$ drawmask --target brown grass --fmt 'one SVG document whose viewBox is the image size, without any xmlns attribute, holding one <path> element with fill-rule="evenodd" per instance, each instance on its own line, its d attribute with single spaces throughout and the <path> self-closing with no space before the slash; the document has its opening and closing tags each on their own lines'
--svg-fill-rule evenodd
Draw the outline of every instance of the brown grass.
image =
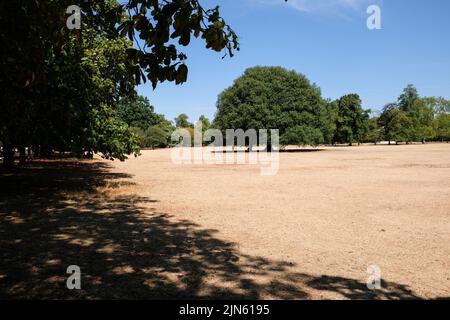
<svg viewBox="0 0 450 320">
<path fill-rule="evenodd" d="M 433 144 L 424 146 L 392 146 L 341 148 L 326 148 L 318 153 L 282 153 L 279 174 L 273 177 L 262 177 L 258 166 L 217 165 L 178 166 L 171 163 L 170 150 L 144 151 L 142 157 L 122 163 L 61 161 L 37 161 L 13 174 L 0 174 L 0 298 L 93 298 L 125 298 L 129 299 L 164 298 L 225 298 L 318 299 L 322 298 L 379 299 L 442 298 L 450 297 L 450 145 Z M 82 291 L 69 291 L 65 286 L 67 265 L 78 264 L 82 271 Z M 367 266 L 380 265 L 384 281 L 381 290 L 371 291 L 366 288 Z"/>
</svg>

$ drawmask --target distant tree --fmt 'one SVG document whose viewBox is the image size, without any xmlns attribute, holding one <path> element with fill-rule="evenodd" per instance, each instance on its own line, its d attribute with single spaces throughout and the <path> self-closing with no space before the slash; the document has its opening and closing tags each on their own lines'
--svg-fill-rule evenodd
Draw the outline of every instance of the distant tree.
<svg viewBox="0 0 450 320">
<path fill-rule="evenodd" d="M 160 116 L 154 112 L 154 108 L 149 102 L 148 98 L 137 95 L 132 96 L 124 98 L 119 101 L 117 109 L 117 113 L 120 119 L 126 123 L 131 127 L 137 127 L 145 130 L 152 126 L 159 124 L 161 120 Z"/>
<path fill-rule="evenodd" d="M 202 115 L 201 115 L 198 120 L 200 123 L 201 121 L 202 127 L 202 131 L 204 132 L 211 128 L 211 124 L 209 120 L 206 116 Z"/>
<path fill-rule="evenodd" d="M 423 98 L 423 100 L 426 106 L 432 110 L 436 117 L 437 117 L 442 114 L 446 114 L 450 113 L 450 100 L 448 100 L 442 97 L 425 97 L 427 98 Z"/>
<path fill-rule="evenodd" d="M 293 136 L 296 132 L 300 134 L 295 140 L 296 145 L 315 144 L 331 141 L 334 125 L 333 119 L 329 117 L 327 102 L 322 98 L 320 89 L 309 81 L 305 76 L 294 71 L 289 71 L 280 67 L 255 67 L 246 70 L 242 76 L 235 80 L 234 84 L 219 95 L 217 103 L 217 110 L 213 124 L 217 128 L 222 130 L 231 129 L 241 129 L 245 131 L 249 129 L 280 129 L 280 137 L 287 136 L 280 141 L 294 141 Z"/>
<path fill-rule="evenodd" d="M 384 139 L 383 131 L 383 127 L 381 126 L 380 125 L 380 118 L 378 117 L 373 117 L 369 119 L 369 124 L 368 128 L 369 128 L 366 138 L 366 141 L 369 142 L 376 144 Z"/>
<path fill-rule="evenodd" d="M 339 143 L 347 143 L 351 145 L 356 142 L 360 143 L 364 141 L 369 129 L 369 114 L 370 110 L 364 110 L 361 105 L 361 100 L 358 94 L 350 94 L 340 98 L 340 99 L 336 101 L 337 110 L 336 131 L 334 140 Z"/>
<path fill-rule="evenodd" d="M 435 132 L 435 138 L 442 141 L 450 141 L 450 114 L 441 114 L 434 120 L 433 124 Z"/>
<path fill-rule="evenodd" d="M 132 127 L 131 130 L 138 138 L 140 147 L 143 148 L 153 148 L 151 149 L 160 148 L 165 148 L 169 145 L 168 141 L 168 137 L 165 129 L 158 125 L 152 126 L 144 130 L 138 127 Z"/>
<path fill-rule="evenodd" d="M 420 98 L 417 90 L 415 86 L 411 84 L 409 84 L 403 91 L 403 93 L 399 96 L 397 104 L 400 109 L 401 110 L 405 112 L 409 113 L 411 109 L 414 105 Z"/>
<path fill-rule="evenodd" d="M 392 141 L 399 142 L 410 142 L 411 119 L 407 116 L 406 112 L 399 109 L 396 104 L 389 104 L 384 107 L 383 111 L 379 119 L 379 124 L 383 129 L 383 135 L 385 140 L 389 141 L 389 145 Z"/>
<path fill-rule="evenodd" d="M 185 113 L 181 114 L 174 119 L 176 127 L 181 128 L 186 128 L 193 127 L 193 125 L 188 121 L 189 117 L 185 114 L 183 114 Z"/>
<path fill-rule="evenodd" d="M 162 128 L 158 126 L 153 126 L 148 128 L 145 132 L 145 138 L 144 143 L 145 147 L 154 149 L 155 148 L 165 148 L 167 145 L 167 138 L 166 133 L 163 128 Z"/>
<path fill-rule="evenodd" d="M 430 99 L 424 99 L 420 97 L 416 88 L 412 85 L 408 85 L 398 99 L 397 104 L 400 110 L 406 113 L 410 120 L 410 126 L 407 131 L 409 141 L 420 141 L 425 142 L 425 140 L 433 137 L 433 123 L 434 113 L 433 106 L 430 105 Z"/>
</svg>

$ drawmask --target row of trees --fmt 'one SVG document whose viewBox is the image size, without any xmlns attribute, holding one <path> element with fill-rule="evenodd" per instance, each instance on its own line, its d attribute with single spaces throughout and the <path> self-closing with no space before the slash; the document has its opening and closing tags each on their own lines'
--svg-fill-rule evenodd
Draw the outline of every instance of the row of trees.
<svg viewBox="0 0 450 320">
<path fill-rule="evenodd" d="M 370 110 L 364 109 L 360 97 L 356 94 L 348 94 L 334 101 L 324 100 L 318 87 L 307 80 L 303 75 L 277 67 L 257 67 L 249 69 L 229 88 L 220 94 L 217 103 L 218 109 L 213 124 L 203 115 L 199 117 L 204 132 L 210 128 L 225 129 L 267 129 L 276 128 L 280 130 L 282 145 L 352 144 L 365 142 L 394 141 L 394 143 L 433 140 L 450 140 L 450 102 L 442 98 L 421 98 L 413 85 L 407 86 L 396 102 L 386 105 L 379 116 L 370 118 Z M 163 115 L 155 113 L 154 108 L 145 97 L 135 95 L 119 100 L 117 112 L 120 120 L 127 124 L 139 139 L 140 148 L 162 148 L 172 146 L 171 135 L 176 128 L 186 128 L 194 138 L 194 125 L 186 114 L 181 114 L 172 121 L 168 121 Z"/>
<path fill-rule="evenodd" d="M 219 95 L 216 114 L 213 126 L 222 130 L 231 129 L 280 129 L 280 144 L 285 145 L 352 144 L 356 143 L 385 141 L 406 142 L 433 140 L 450 140 L 450 101 L 443 98 L 421 98 L 413 85 L 407 86 L 397 102 L 386 105 L 379 117 L 370 117 L 371 111 L 363 108 L 360 97 L 356 94 L 348 94 L 334 101 L 323 99 L 319 87 L 311 83 L 304 75 L 278 67 L 257 67 L 249 69 L 228 88 Z"/>
<path fill-rule="evenodd" d="M 194 124 L 189 121 L 189 117 L 183 113 L 178 116 L 172 121 L 167 120 L 164 115 L 155 113 L 154 108 L 146 97 L 136 95 L 119 100 L 117 113 L 120 119 L 128 125 L 130 129 L 138 138 L 140 148 L 163 148 L 175 145 L 171 140 L 171 136 L 175 129 L 179 128 L 189 130 L 193 139 L 194 133 Z M 197 121 L 202 122 L 202 127 L 204 132 L 212 127 L 208 118 L 202 114 Z"/>
<path fill-rule="evenodd" d="M 66 23 L 68 18 L 77 19 L 77 14 L 71 18 L 65 12 L 74 2 L 70 0 L 15 0 L 11 1 L 0 1 L 0 85 L 1 89 L 0 100 L 0 142 L 4 166 L 9 167 L 13 166 L 15 150 L 19 150 L 22 162 L 26 159 L 26 149 L 36 157 L 45 157 L 51 155 L 53 151 L 70 152 L 80 155 L 91 155 L 98 152 L 108 159 L 126 159 L 127 155 L 139 153 L 139 138 L 121 118 L 118 114 L 119 102 L 135 95 L 135 85 L 149 80 L 154 88 L 158 82 L 172 81 L 178 84 L 185 82 L 188 74 L 185 54 L 179 49 L 188 46 L 192 38 L 201 38 L 209 50 L 220 51 L 225 50 L 228 55 L 239 49 L 236 35 L 220 16 L 218 8 L 208 9 L 202 7 L 198 0 L 130 0 L 126 1 L 108 0 L 91 0 L 79 1 L 81 21 L 81 29 L 69 29 Z"/>
<path fill-rule="evenodd" d="M 416 88 L 412 85 L 408 85 L 398 99 L 397 103 L 391 103 L 385 106 L 382 111 L 380 116 L 372 118 L 370 124 L 370 129 L 367 138 L 368 141 L 376 142 L 383 140 L 408 143 L 418 141 L 424 142 L 428 140 L 450 141 L 450 101 L 440 97 L 433 97 L 423 98 L 419 96 Z"/>
</svg>

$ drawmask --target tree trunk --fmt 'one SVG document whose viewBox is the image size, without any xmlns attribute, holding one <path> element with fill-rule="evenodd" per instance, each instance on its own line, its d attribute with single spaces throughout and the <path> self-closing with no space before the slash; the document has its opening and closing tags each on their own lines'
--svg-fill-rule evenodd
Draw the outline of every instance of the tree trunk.
<svg viewBox="0 0 450 320">
<path fill-rule="evenodd" d="M 3 167 L 6 169 L 11 169 L 14 165 L 14 151 L 12 145 L 8 144 L 4 144 L 3 149 Z"/>
<path fill-rule="evenodd" d="M 19 151 L 20 155 L 19 159 L 20 159 L 19 161 L 20 165 L 25 165 L 26 161 L 26 148 L 22 146 L 20 148 L 19 146 Z"/>
</svg>

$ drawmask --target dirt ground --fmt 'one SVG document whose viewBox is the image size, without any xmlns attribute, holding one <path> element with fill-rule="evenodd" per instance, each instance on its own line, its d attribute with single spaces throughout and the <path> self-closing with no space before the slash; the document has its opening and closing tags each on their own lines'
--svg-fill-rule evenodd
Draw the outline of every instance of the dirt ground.
<svg viewBox="0 0 450 320">
<path fill-rule="evenodd" d="M 274 176 L 261 176 L 259 165 L 177 165 L 171 162 L 171 150 L 143 151 L 141 157 L 124 162 L 35 162 L 21 175 L 0 174 L 0 297 L 7 298 L 236 298 L 301 299 L 404 299 L 450 298 L 450 143 L 402 146 L 372 146 L 324 148 L 317 152 L 281 152 L 279 173 Z M 80 265 L 82 272 L 82 290 L 70 291 L 65 288 L 66 269 L 69 264 Z M 369 290 L 366 285 L 369 275 L 366 270 L 374 264 L 381 269 L 382 289 Z"/>
</svg>

